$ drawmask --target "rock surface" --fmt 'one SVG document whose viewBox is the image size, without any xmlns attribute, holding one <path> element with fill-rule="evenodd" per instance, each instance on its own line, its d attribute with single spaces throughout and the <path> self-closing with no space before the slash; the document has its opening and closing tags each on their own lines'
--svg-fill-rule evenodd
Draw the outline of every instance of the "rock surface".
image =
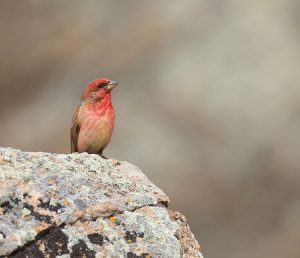
<svg viewBox="0 0 300 258">
<path fill-rule="evenodd" d="M 96 155 L 82 154 L 72 154 L 28 153 L 8 148 L 0 148 L 0 256 L 25 257 L 168 257 L 202 257 L 199 245 L 191 232 L 183 215 L 178 212 L 168 210 L 169 199 L 164 193 L 148 180 L 146 176 L 136 167 L 126 162 L 117 162 L 111 159 L 106 160 Z"/>
</svg>

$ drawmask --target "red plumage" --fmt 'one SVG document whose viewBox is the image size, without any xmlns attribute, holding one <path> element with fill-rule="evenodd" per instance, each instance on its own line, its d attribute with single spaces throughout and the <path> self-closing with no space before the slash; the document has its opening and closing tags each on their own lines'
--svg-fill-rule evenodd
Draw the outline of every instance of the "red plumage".
<svg viewBox="0 0 300 258">
<path fill-rule="evenodd" d="M 84 90 L 81 97 L 81 103 L 76 108 L 73 115 L 71 130 L 71 152 L 85 152 L 98 154 L 102 154 L 103 150 L 108 144 L 111 138 L 114 126 L 114 110 L 111 99 L 111 91 L 117 84 L 116 82 L 104 78 L 91 81 Z"/>
</svg>

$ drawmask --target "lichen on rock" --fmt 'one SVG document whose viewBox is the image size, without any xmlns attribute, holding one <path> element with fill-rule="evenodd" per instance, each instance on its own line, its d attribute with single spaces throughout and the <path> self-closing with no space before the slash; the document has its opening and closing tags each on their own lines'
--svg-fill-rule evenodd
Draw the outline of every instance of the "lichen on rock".
<svg viewBox="0 0 300 258">
<path fill-rule="evenodd" d="M 25 257 L 171 257 L 202 257 L 199 245 L 189 229 L 185 219 L 180 213 L 168 210 L 169 198 L 151 182 L 147 178 L 138 168 L 126 162 L 118 163 L 111 159 L 106 160 L 97 155 L 83 154 L 66 154 L 35 153 L 23 152 L 9 148 L 0 148 L 0 256 Z"/>
</svg>

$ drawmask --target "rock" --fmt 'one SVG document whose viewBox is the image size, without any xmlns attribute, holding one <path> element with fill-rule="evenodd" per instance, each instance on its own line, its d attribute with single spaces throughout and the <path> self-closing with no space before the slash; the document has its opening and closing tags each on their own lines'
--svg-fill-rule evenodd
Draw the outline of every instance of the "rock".
<svg viewBox="0 0 300 258">
<path fill-rule="evenodd" d="M 25 257 L 162 257 L 202 257 L 199 245 L 191 232 L 183 215 L 179 213 L 168 210 L 169 199 L 164 193 L 148 180 L 146 176 L 136 167 L 126 162 L 117 162 L 113 160 L 105 160 L 97 155 L 81 154 L 69 154 L 31 153 L 23 152 L 9 148 L 0 148 L 0 256 Z"/>
</svg>

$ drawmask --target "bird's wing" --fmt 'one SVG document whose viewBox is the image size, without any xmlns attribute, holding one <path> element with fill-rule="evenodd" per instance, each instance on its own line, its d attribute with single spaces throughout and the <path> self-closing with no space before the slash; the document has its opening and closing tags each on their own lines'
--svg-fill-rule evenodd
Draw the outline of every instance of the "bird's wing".
<svg viewBox="0 0 300 258">
<path fill-rule="evenodd" d="M 71 153 L 76 152 L 78 151 L 77 146 L 78 142 L 78 138 L 81 125 L 79 117 L 80 110 L 82 106 L 82 104 L 79 104 L 75 109 L 73 115 L 71 129 Z"/>
</svg>

